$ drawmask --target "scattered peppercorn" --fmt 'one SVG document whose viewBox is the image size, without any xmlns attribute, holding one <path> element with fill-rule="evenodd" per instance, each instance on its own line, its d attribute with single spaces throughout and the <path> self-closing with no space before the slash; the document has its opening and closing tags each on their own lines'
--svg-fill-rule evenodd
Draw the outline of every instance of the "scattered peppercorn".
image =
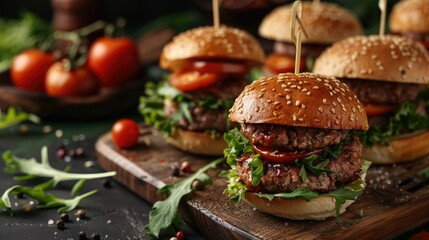
<svg viewBox="0 0 429 240">
<path fill-rule="evenodd" d="M 85 156 L 85 152 L 83 148 L 82 147 L 78 147 L 75 151 L 76 155 L 76 157 L 81 158 Z"/>
<path fill-rule="evenodd" d="M 179 240 L 175 237 L 171 237 L 173 238 L 170 238 L 170 240 Z"/>
<path fill-rule="evenodd" d="M 78 236 L 78 240 L 87 240 L 87 237 L 85 232 L 84 231 L 80 231 L 82 232 L 79 232 Z"/>
<path fill-rule="evenodd" d="M 179 168 L 175 166 L 175 167 L 172 168 L 172 175 L 176 177 L 179 177 L 180 175 L 180 169 Z"/>
<path fill-rule="evenodd" d="M 191 173 L 192 171 L 191 172 L 191 167 L 188 161 L 183 161 L 185 162 L 182 162 L 180 169 L 181 172 L 186 173 Z"/>
<path fill-rule="evenodd" d="M 112 183 L 110 179 L 104 179 L 102 183 L 103 187 L 108 188 L 106 189 L 111 189 L 113 187 Z"/>
<path fill-rule="evenodd" d="M 19 199 L 24 199 L 24 194 L 21 192 L 20 192 L 15 196 Z"/>
<path fill-rule="evenodd" d="M 75 150 L 74 149 L 70 149 L 68 152 L 68 155 L 73 158 L 75 158 L 77 156 Z"/>
<path fill-rule="evenodd" d="M 56 221 L 57 229 L 62 230 L 66 229 L 65 228 L 65 224 L 63 220 L 58 220 Z"/>
<path fill-rule="evenodd" d="M 85 167 L 87 168 L 91 168 L 95 166 L 95 162 L 93 161 L 86 161 L 84 164 Z"/>
<path fill-rule="evenodd" d="M 64 221 L 64 222 L 68 222 L 69 220 L 69 215 L 67 213 L 63 213 L 60 215 L 60 219 Z"/>
<path fill-rule="evenodd" d="M 31 210 L 31 206 L 27 203 L 28 204 L 24 204 L 23 207 L 23 211 L 26 212 L 30 212 Z"/>
<path fill-rule="evenodd" d="M 195 191 L 199 191 L 203 189 L 204 188 L 204 184 L 200 181 L 199 180 L 195 180 L 192 184 L 192 189 Z"/>
<path fill-rule="evenodd" d="M 183 240 L 185 237 L 185 235 L 183 231 L 178 231 L 176 234 L 176 238 L 179 240 Z"/>
<path fill-rule="evenodd" d="M 75 214 L 76 217 L 81 218 L 85 218 L 86 217 L 86 213 L 85 210 L 81 209 L 79 209 Z"/>
<path fill-rule="evenodd" d="M 100 240 L 101 239 L 99 234 L 98 233 L 94 233 L 90 236 L 90 240 Z"/>
<path fill-rule="evenodd" d="M 66 149 L 63 147 L 59 147 L 56 152 L 56 156 L 60 158 L 64 158 L 66 155 Z"/>
</svg>

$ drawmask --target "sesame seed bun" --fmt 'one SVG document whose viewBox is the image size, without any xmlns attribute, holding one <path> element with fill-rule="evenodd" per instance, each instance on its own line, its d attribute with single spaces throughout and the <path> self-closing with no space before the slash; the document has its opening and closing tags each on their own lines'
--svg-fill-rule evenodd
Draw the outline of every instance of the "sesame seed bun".
<svg viewBox="0 0 429 240">
<path fill-rule="evenodd" d="M 429 33 L 429 1 L 425 0 L 403 0 L 398 3 L 394 6 L 390 15 L 390 30 L 393 32 L 408 32 L 425 33 Z"/>
<path fill-rule="evenodd" d="M 335 208 L 335 199 L 330 196 L 323 196 L 315 198 L 308 202 L 303 199 L 288 199 L 276 197 L 271 201 L 265 198 L 261 197 L 254 193 L 250 192 L 246 192 L 244 197 L 245 201 L 255 208 L 263 212 L 279 217 L 294 220 L 323 220 L 330 217 L 334 217 L 336 215 Z M 340 215 L 344 212 L 348 206 L 355 201 L 348 200 L 341 206 Z"/>
<path fill-rule="evenodd" d="M 205 155 L 218 156 L 223 155 L 223 151 L 227 146 L 226 142 L 224 141 L 222 137 L 215 139 L 213 139 L 211 135 L 204 133 L 183 130 L 181 129 L 176 129 L 172 137 L 167 138 L 167 142 L 186 152 L 196 154 Z"/>
<path fill-rule="evenodd" d="M 160 66 L 165 69 L 174 70 L 175 66 L 180 65 L 181 61 L 192 59 L 200 59 L 204 60 L 213 59 L 227 59 L 239 61 L 244 61 L 251 65 L 259 65 L 263 63 L 265 56 L 262 48 L 256 39 L 248 33 L 240 29 L 224 26 L 220 26 L 218 30 L 211 26 L 206 26 L 192 29 L 178 35 L 168 44 L 163 49 L 160 59 Z"/>
<path fill-rule="evenodd" d="M 302 43 L 309 43 L 330 44 L 350 36 L 363 34 L 363 29 L 358 19 L 353 14 L 353 13 L 346 9 L 334 4 L 322 2 L 320 4 L 308 2 L 303 2 L 303 22 L 311 38 L 303 38 Z M 290 32 L 290 27 L 292 8 L 292 3 L 275 9 L 264 18 L 259 28 L 259 34 L 263 37 L 277 41 L 292 42 Z"/>
<path fill-rule="evenodd" d="M 231 121 L 243 123 L 260 123 L 284 125 L 300 127 L 307 127 L 333 129 L 355 129 L 364 130 L 368 129 L 367 117 L 362 105 L 352 91 L 343 83 L 332 77 L 310 73 L 301 73 L 297 75 L 290 73 L 285 73 L 277 76 L 263 77 L 249 85 L 244 90 L 236 100 L 230 111 L 229 117 Z"/>
<path fill-rule="evenodd" d="M 391 35 L 387 35 L 382 37 L 378 35 L 370 36 L 355 36 L 338 42 L 333 45 L 322 53 L 315 63 L 313 72 L 330 75 L 340 78 L 365 79 L 387 81 L 391 82 L 429 84 L 429 55 L 422 45 L 406 38 Z"/>
<path fill-rule="evenodd" d="M 405 135 L 390 139 L 388 146 L 380 145 L 376 145 L 370 148 L 364 148 L 362 154 L 364 159 L 370 160 L 376 164 L 382 164 L 403 163 L 412 161 L 427 155 L 429 154 L 429 141 L 426 140 L 429 138 L 429 131 L 421 132 L 410 136 Z"/>
</svg>

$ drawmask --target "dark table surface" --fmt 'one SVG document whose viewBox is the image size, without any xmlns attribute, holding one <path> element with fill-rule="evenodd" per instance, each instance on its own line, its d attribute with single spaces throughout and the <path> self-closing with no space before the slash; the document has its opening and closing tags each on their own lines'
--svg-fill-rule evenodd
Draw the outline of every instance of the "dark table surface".
<svg viewBox="0 0 429 240">
<path fill-rule="evenodd" d="M 88 181 L 80 193 L 88 192 L 94 189 L 98 189 L 97 193 L 82 201 L 77 209 L 83 208 L 86 212 L 87 218 L 77 221 L 74 214 L 76 210 L 69 213 L 70 221 L 65 224 L 66 230 L 58 230 L 55 224 L 49 224 L 50 220 L 56 221 L 60 218 L 55 209 L 34 209 L 34 204 L 30 212 L 23 212 L 23 206 L 31 200 L 27 199 L 22 200 L 11 197 L 15 215 L 10 216 L 4 212 L 0 213 L 0 240 L 13 239 L 78 239 L 79 232 L 83 231 L 89 236 L 94 233 L 98 233 L 103 239 L 152 239 L 145 234 L 144 226 L 148 223 L 148 214 L 152 206 L 118 183 L 113 180 L 97 179 Z M 71 171 L 85 173 L 101 171 L 98 165 L 90 168 L 84 166 L 86 161 L 96 161 L 94 150 L 94 144 L 98 136 L 108 131 L 114 119 L 106 121 L 70 123 L 58 122 L 43 122 L 39 125 L 26 124 L 29 128 L 26 133 L 21 132 L 22 127 L 17 126 L 0 131 L 0 154 L 9 149 L 18 157 L 36 157 L 39 161 L 41 147 L 46 144 L 49 148 L 49 161 L 55 168 L 62 169 L 68 164 L 72 166 Z M 85 155 L 83 158 L 75 158 L 68 162 L 56 156 L 56 148 L 65 143 L 68 149 L 83 147 Z M 2 193 L 11 186 L 16 185 L 33 186 L 47 179 L 20 182 L 14 181 L 11 174 L 0 171 L 0 192 Z M 57 188 L 49 192 L 65 198 L 70 198 L 70 190 L 75 182 L 64 182 L 59 184 Z M 201 239 L 202 237 L 185 226 L 184 231 L 188 239 Z M 44 126 L 50 126 L 53 130 L 47 134 L 43 132 Z M 54 136 L 57 130 L 64 132 L 62 137 Z M 4 163 L 0 160 L 0 169 L 4 169 Z"/>
</svg>

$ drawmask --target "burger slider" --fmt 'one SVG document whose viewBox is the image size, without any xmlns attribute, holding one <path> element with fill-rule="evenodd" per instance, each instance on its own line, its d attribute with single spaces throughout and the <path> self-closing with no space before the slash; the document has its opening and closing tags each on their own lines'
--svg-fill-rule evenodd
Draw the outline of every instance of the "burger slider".
<svg viewBox="0 0 429 240">
<path fill-rule="evenodd" d="M 306 68 L 306 59 L 310 62 L 319 56 L 322 51 L 333 43 L 350 36 L 362 34 L 363 30 L 359 21 L 350 11 L 332 3 L 320 2 L 322 3 L 302 2 L 303 12 L 303 24 L 311 37 L 302 39 L 301 57 L 302 57 L 301 67 L 303 71 L 310 70 L 308 64 Z M 292 40 L 290 28 L 291 24 L 292 4 L 276 8 L 264 18 L 259 28 L 259 34 L 263 37 L 275 41 L 272 55 L 268 56 L 264 66 L 264 71 L 268 74 L 276 74 L 284 72 L 291 72 L 294 70 L 295 56 L 295 46 Z"/>
<path fill-rule="evenodd" d="M 235 28 L 224 26 L 217 28 L 207 26 L 189 30 L 178 35 L 168 44 L 164 48 L 160 58 L 160 67 L 172 71 L 167 80 L 157 85 L 148 85 L 146 91 L 146 96 L 141 99 L 140 110 L 144 116 L 145 122 L 157 128 L 166 135 L 168 142 L 185 151 L 197 154 L 214 155 L 221 155 L 226 145 L 222 137 L 223 133 L 232 127 L 227 120 L 227 112 L 232 105 L 234 100 L 248 83 L 245 76 L 254 66 L 261 65 L 264 61 L 264 55 L 263 50 L 255 38 L 246 32 Z"/>
<path fill-rule="evenodd" d="M 234 129 L 224 136 L 229 146 L 224 152 L 231 169 L 223 175 L 229 178 L 228 187 L 225 191 L 233 201 L 238 202 L 243 198 L 251 205 L 261 211 L 280 217 L 299 220 L 322 220 L 339 214 L 360 195 L 364 187 L 364 176 L 369 163 L 361 158 L 362 146 L 360 141 L 353 130 L 366 130 L 368 126 L 367 117 L 360 102 L 345 84 L 332 77 L 309 73 L 294 74 L 286 73 L 275 76 L 262 78 L 247 86 L 236 100 L 230 112 L 230 121 L 241 124 L 241 131 Z"/>
<path fill-rule="evenodd" d="M 363 143 L 365 147 L 363 153 L 364 158 L 381 164 L 412 161 L 429 153 L 429 118 L 427 114 L 429 108 L 427 87 L 429 82 L 429 55 L 422 45 L 402 37 L 390 35 L 380 36 L 358 36 L 349 38 L 336 43 L 325 51 L 316 61 L 313 71 L 322 74 L 328 74 L 336 77 L 347 84 L 356 94 L 362 103 L 369 118 L 370 129 L 361 135 Z"/>
<path fill-rule="evenodd" d="M 419 42 L 423 44 L 428 51 L 429 49 L 429 1 L 425 0 L 402 0 L 394 6 L 390 15 L 390 29 L 392 33 L 406 37 L 414 40 Z"/>
</svg>

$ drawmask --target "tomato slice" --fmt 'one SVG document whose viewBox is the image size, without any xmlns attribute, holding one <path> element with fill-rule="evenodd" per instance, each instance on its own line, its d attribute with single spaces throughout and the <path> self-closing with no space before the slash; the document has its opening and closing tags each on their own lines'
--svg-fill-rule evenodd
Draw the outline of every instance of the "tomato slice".
<svg viewBox="0 0 429 240">
<path fill-rule="evenodd" d="M 393 111 L 397 109 L 397 107 L 392 105 L 380 105 L 368 104 L 364 104 L 364 110 L 365 110 L 368 117 L 371 116 L 375 116 L 380 115 Z"/>
<path fill-rule="evenodd" d="M 178 72 L 171 74 L 169 78 L 169 82 L 177 89 L 185 92 L 199 89 L 207 87 L 213 84 L 222 79 L 222 75 L 213 73 L 201 73 L 197 71 L 191 71 L 189 72 Z"/>
<path fill-rule="evenodd" d="M 210 72 L 208 73 L 230 74 L 245 74 L 250 70 L 248 66 L 246 64 L 238 62 L 232 62 L 210 61 L 200 61 L 196 60 L 198 61 L 193 61 L 192 67 L 192 71 L 193 70 L 203 73 Z"/>
<path fill-rule="evenodd" d="M 295 66 L 295 58 L 288 56 L 280 54 L 272 54 L 267 57 L 265 64 L 265 67 L 277 73 L 292 72 L 294 72 Z M 300 71 L 304 71 L 305 67 L 306 69 L 306 64 L 305 59 L 302 59 L 300 65 Z"/>
<path fill-rule="evenodd" d="M 263 159 L 273 163 L 290 163 L 298 159 L 301 159 L 309 156 L 313 154 L 319 154 L 323 151 L 320 149 L 312 151 L 302 152 L 288 152 L 273 148 L 264 146 L 257 146 L 253 145 L 253 149 L 254 149 L 256 153 L 260 154 L 260 155 Z"/>
</svg>

